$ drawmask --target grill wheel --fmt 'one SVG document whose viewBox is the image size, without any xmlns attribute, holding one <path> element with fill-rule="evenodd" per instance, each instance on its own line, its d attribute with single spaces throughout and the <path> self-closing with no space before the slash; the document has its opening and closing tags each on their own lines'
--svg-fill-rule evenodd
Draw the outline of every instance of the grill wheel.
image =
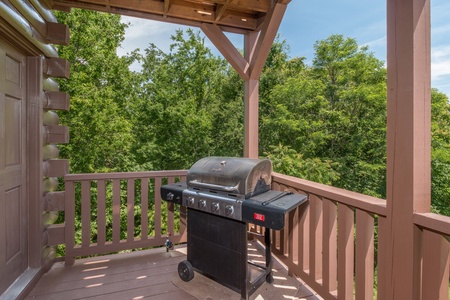
<svg viewBox="0 0 450 300">
<path fill-rule="evenodd" d="M 186 282 L 190 281 L 194 276 L 194 270 L 192 265 L 189 261 L 185 260 L 183 261 L 181 261 L 178 266 L 178 273 L 181 279 Z"/>
</svg>

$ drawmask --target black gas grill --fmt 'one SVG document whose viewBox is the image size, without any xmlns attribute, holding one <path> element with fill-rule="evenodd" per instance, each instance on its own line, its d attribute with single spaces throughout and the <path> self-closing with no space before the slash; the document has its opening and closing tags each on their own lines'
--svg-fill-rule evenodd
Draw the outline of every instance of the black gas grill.
<svg viewBox="0 0 450 300">
<path fill-rule="evenodd" d="M 192 280 L 195 270 L 240 293 L 242 299 L 247 299 L 265 280 L 270 283 L 273 281 L 271 270 L 270 229 L 279 230 L 284 229 L 285 215 L 306 201 L 306 196 L 287 192 L 271 191 L 271 184 L 272 162 L 266 159 L 233 158 L 225 157 L 207 157 L 198 161 L 189 169 L 186 182 L 165 185 L 161 187 L 161 195 L 164 200 L 180 204 L 187 207 L 187 229 L 188 233 L 187 244 L 187 260 L 180 263 L 178 269 L 180 277 L 185 281 Z M 265 230 L 266 264 L 262 266 L 247 261 L 247 223 L 264 226 Z M 260 270 L 259 275 L 253 279 L 248 267 L 256 267 Z"/>
</svg>

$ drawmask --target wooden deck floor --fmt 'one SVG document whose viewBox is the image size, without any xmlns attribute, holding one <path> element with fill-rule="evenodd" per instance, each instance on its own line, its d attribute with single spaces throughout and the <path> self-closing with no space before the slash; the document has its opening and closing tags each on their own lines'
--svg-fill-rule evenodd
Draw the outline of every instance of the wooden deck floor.
<svg viewBox="0 0 450 300">
<path fill-rule="evenodd" d="M 125 299 L 150 299 L 154 300 L 177 299 L 193 300 L 198 299 L 212 300 L 225 299 L 240 299 L 239 294 L 220 285 L 197 273 L 192 281 L 185 283 L 180 280 L 177 274 L 177 267 L 179 262 L 186 259 L 186 247 L 178 247 L 169 253 L 163 248 L 134 252 L 117 254 L 77 260 L 73 266 L 65 267 L 63 262 L 57 262 L 42 278 L 26 299 L 64 300 L 79 299 L 104 299 L 108 300 Z M 265 283 L 249 298 L 258 300 L 277 299 L 282 295 L 282 299 L 319 299 L 312 291 L 295 279 L 288 277 L 286 270 L 278 263 L 274 263 L 274 270 L 275 283 L 271 285 Z M 249 260 L 251 256 L 258 257 L 257 248 L 252 254 L 249 247 Z M 182 289 L 184 283 L 186 288 Z M 217 291 L 212 291 L 217 287 Z"/>
</svg>

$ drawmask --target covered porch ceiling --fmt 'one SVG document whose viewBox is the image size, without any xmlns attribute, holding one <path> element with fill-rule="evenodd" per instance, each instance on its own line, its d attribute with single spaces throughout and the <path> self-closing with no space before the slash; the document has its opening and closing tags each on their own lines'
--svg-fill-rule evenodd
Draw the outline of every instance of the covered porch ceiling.
<svg viewBox="0 0 450 300">
<path fill-rule="evenodd" d="M 136 17 L 165 22 L 197 27 L 201 27 L 203 23 L 218 25 L 223 31 L 243 34 L 250 31 L 260 31 L 270 12 L 277 3 L 286 5 L 292 0 L 184 0 L 52 0 L 52 9 L 67 11 L 73 8 L 80 8 Z"/>
</svg>

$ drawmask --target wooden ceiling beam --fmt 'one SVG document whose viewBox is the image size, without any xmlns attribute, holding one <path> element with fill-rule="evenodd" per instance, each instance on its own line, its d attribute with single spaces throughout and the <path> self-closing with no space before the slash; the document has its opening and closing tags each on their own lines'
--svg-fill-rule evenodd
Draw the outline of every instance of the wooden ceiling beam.
<svg viewBox="0 0 450 300">
<path fill-rule="evenodd" d="M 272 0 L 263 0 L 265 1 L 257 0 L 233 0 L 229 1 L 229 6 L 232 8 L 236 8 L 240 10 L 248 9 L 248 10 L 260 12 L 266 12 L 271 9 L 272 4 Z"/>
<path fill-rule="evenodd" d="M 206 4 L 215 5 L 223 5 L 227 4 L 231 9 L 242 11 L 253 12 L 267 12 L 272 6 L 273 0 L 215 0 L 211 1 L 199 0 L 178 0 L 188 3 Z"/>
<path fill-rule="evenodd" d="M 53 0 L 53 8 L 65 10 L 64 7 L 87 9 L 113 13 L 117 13 L 131 16 L 142 17 L 148 19 L 167 21 L 174 17 L 177 23 L 199 27 L 205 22 L 213 24 L 217 24 L 226 28 L 236 28 L 242 30 L 254 30 L 257 26 L 257 16 L 249 13 L 238 11 L 229 10 L 228 7 L 221 13 L 221 18 L 217 21 L 214 5 L 207 5 L 199 3 L 190 3 L 187 7 L 188 1 L 165 0 L 164 2 L 158 1 L 122 0 L 111 0 L 108 2 L 96 0 L 87 1 L 69 0 Z"/>
</svg>

